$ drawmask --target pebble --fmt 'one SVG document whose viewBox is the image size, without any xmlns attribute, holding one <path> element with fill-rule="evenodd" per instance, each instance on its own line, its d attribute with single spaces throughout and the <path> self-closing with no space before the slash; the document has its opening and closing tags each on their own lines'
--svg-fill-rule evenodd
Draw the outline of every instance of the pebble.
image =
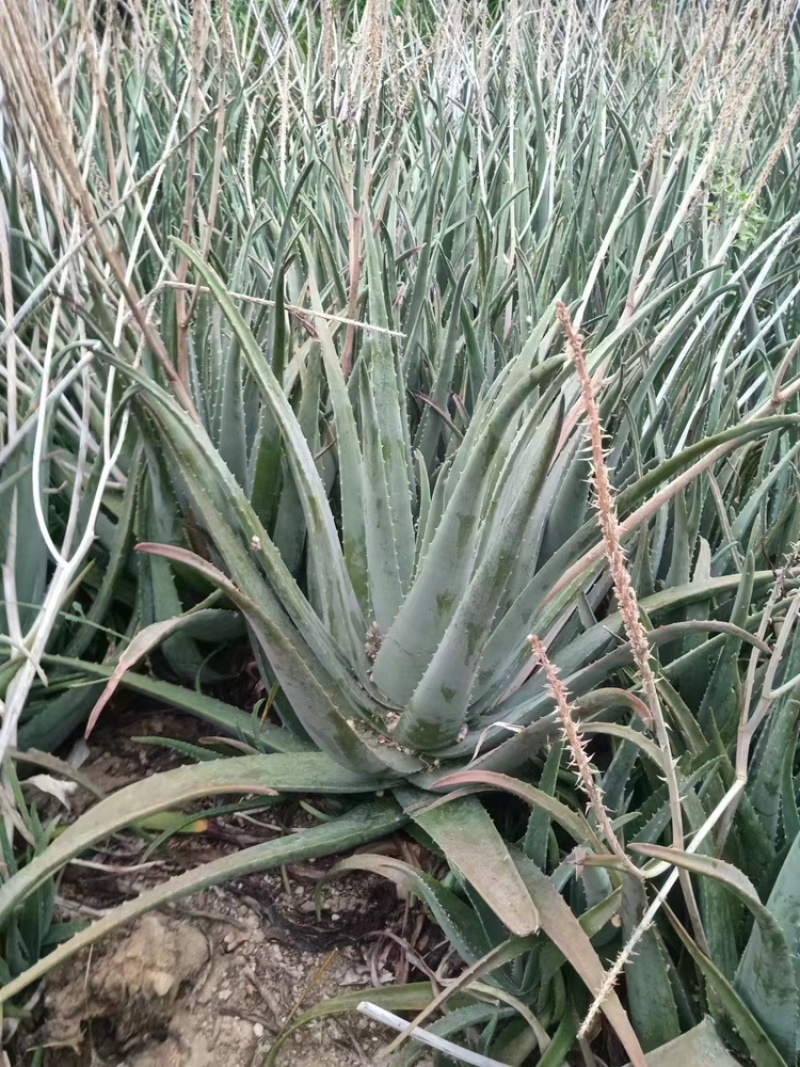
<svg viewBox="0 0 800 1067">
<path fill-rule="evenodd" d="M 253 1023 L 253 1031 L 255 1036 L 260 1039 L 264 1034 L 264 1026 L 259 1022 Z"/>
</svg>

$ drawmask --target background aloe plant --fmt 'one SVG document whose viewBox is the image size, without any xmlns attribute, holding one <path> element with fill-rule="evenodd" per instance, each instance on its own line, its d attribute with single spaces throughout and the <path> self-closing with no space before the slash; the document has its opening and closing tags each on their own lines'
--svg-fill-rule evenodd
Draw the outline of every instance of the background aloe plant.
<svg viewBox="0 0 800 1067">
<path fill-rule="evenodd" d="M 550 1062 L 564 1062 L 587 1006 L 656 892 L 616 866 L 561 747 L 552 696 L 525 638 L 538 634 L 592 737 L 604 803 L 638 868 L 654 878 L 665 862 L 694 872 L 698 901 L 670 896 L 675 918 L 646 933 L 626 971 L 626 1012 L 613 992 L 603 1008 L 633 1062 L 700 1020 L 695 998 L 722 1024 L 730 1020 L 756 1063 L 794 1062 L 797 1026 L 793 876 L 797 837 L 794 546 L 798 534 L 797 407 L 796 125 L 800 101 L 791 5 L 722 7 L 515 3 L 489 17 L 480 5 L 263 9 L 260 4 L 132 5 L 132 22 L 97 35 L 91 7 L 76 2 L 30 12 L 0 0 L 7 103 L 3 145 L 5 409 L 2 540 L 7 641 L 4 735 L 53 748 L 86 718 L 105 678 L 155 695 L 248 739 L 256 754 L 172 771 L 103 801 L 0 887 L 7 946 L 23 908 L 71 856 L 148 813 L 216 792 L 329 792 L 356 798 L 346 814 L 295 839 L 253 848 L 146 891 L 15 978 L 0 994 L 4 1000 L 125 918 L 235 873 L 353 847 L 413 821 L 453 867 L 444 886 L 384 863 L 382 872 L 412 884 L 475 971 L 541 1021 L 484 1033 L 495 1054 L 520 1064 L 551 1033 Z M 658 693 L 671 733 L 660 748 L 644 733 L 639 671 L 626 644 L 593 508 L 581 392 L 553 311 L 561 298 L 586 336 L 630 570 L 656 659 Z M 245 629 L 276 713 L 265 727 L 214 697 L 214 685 L 239 661 Z M 534 805 L 529 821 L 515 807 L 501 828 L 464 788 L 505 787 Z M 662 772 L 675 758 L 687 841 L 679 840 Z M 160 678 L 123 672 L 159 645 Z M 14 603 L 42 609 L 17 624 Z"/>
</svg>

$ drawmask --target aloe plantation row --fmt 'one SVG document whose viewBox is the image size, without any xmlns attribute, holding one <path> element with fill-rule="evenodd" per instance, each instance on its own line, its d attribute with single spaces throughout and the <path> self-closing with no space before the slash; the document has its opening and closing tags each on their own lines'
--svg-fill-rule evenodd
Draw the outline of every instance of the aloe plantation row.
<svg viewBox="0 0 800 1067">
<path fill-rule="evenodd" d="M 0 271 L 0 462 L 2 843 L 0 1001 L 13 1014 L 51 968 L 143 912 L 246 873 L 327 854 L 396 882 L 421 902 L 464 962 L 460 978 L 440 991 L 427 982 L 369 992 L 370 998 L 498 1064 L 556 1067 L 593 1048 L 605 1062 L 635 1064 L 676 1038 L 688 1063 L 713 1046 L 716 1064 L 796 1065 L 800 1046 L 800 810 L 798 803 L 800 451 L 800 59 L 793 4 L 560 0 L 349 2 L 127 0 L 128 14 L 86 0 L 0 1 Z M 337 796 L 342 814 L 298 833 L 250 847 L 167 880 L 86 925 L 65 924 L 54 903 L 59 874 L 74 857 L 152 814 L 220 797 Z M 57 757 L 69 739 L 113 716 L 119 686 L 199 719 L 235 740 L 234 755 L 175 741 L 186 763 L 109 795 L 66 827 L 43 815 L 21 784 L 32 764 L 69 774 Z M 447 864 L 443 879 L 362 847 L 404 828 Z M 231 679 L 251 661 L 266 697 L 252 709 L 231 703 Z M 413 1065 L 424 1049 L 398 1039 L 393 1064 Z"/>
</svg>

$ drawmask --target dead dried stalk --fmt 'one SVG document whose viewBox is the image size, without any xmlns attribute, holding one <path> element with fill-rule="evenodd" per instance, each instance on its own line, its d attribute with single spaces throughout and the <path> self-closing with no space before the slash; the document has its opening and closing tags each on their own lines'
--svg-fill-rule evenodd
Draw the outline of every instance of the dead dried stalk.
<svg viewBox="0 0 800 1067">
<path fill-rule="evenodd" d="M 577 722 L 578 711 L 570 701 L 568 691 L 560 679 L 558 669 L 549 658 L 544 644 L 536 635 L 529 635 L 528 640 L 541 665 L 556 704 L 561 721 L 563 737 L 571 754 L 571 759 L 598 823 L 613 853 L 627 872 L 638 878 L 644 877 L 642 871 L 629 858 L 616 835 L 603 800 L 602 790 L 596 782 Z"/>
<path fill-rule="evenodd" d="M 674 848 L 682 850 L 684 846 L 683 819 L 679 786 L 666 722 L 658 697 L 649 641 L 641 619 L 638 602 L 628 570 L 616 508 L 605 456 L 602 425 L 593 382 L 586 362 L 583 339 L 573 326 L 567 307 L 560 301 L 556 304 L 558 320 L 564 332 L 576 369 L 588 422 L 598 517 L 603 539 L 603 550 L 608 562 L 624 627 L 636 666 L 640 674 L 645 699 L 663 756 L 663 764 L 669 797 Z M 681 883 L 696 937 L 701 945 L 706 944 L 702 925 L 688 873 L 680 872 Z M 607 982 L 596 998 L 581 1028 L 581 1033 L 586 1033 L 613 983 Z M 631 954 L 627 945 L 623 950 L 624 963 Z"/>
</svg>

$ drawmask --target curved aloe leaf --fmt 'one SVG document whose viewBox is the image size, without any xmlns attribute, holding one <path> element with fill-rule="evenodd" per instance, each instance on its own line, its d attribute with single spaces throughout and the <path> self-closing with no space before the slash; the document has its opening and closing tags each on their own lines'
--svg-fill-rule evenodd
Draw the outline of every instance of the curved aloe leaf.
<svg viewBox="0 0 800 1067">
<path fill-rule="evenodd" d="M 765 938 L 760 925 L 755 925 L 736 972 L 734 987 L 759 1016 L 756 1006 L 760 1001 L 766 1016 L 762 1023 L 769 1032 L 775 1031 L 785 998 L 779 985 L 781 975 L 776 972 L 776 964 L 769 941 Z M 800 989 L 800 867 L 800 835 L 794 839 L 776 880 L 766 905 L 767 910 L 782 932 L 794 967 L 796 991 Z M 791 1000 L 785 1009 L 787 1017 L 784 1024 L 788 1033 L 794 1024 L 796 1047 L 800 1039 L 798 1024 L 799 1006 L 796 992 L 793 1018 Z M 764 988 L 767 999 L 760 992 Z"/>
<path fill-rule="evenodd" d="M 255 746 L 262 746 L 278 752 L 307 752 L 313 748 L 311 743 L 283 728 L 270 723 L 259 723 L 251 714 L 211 696 L 183 686 L 127 671 L 122 677 L 121 683 L 124 687 L 186 712 L 227 732 L 240 740 Z M 115 667 L 89 661 L 47 654 L 45 662 L 69 668 L 83 675 L 95 676 L 102 679 L 110 679 Z"/>
<path fill-rule="evenodd" d="M 796 1055 L 798 1032 L 798 989 L 795 974 L 794 952 L 790 950 L 784 931 L 768 907 L 762 904 L 753 885 L 739 869 L 724 861 L 709 856 L 693 855 L 663 846 L 632 844 L 631 849 L 646 855 L 676 864 L 694 873 L 718 881 L 743 902 L 753 913 L 756 923 L 744 975 L 744 981 L 740 981 L 738 971 L 735 983 L 736 991 L 762 1026 L 787 1063 L 793 1063 Z M 795 875 L 800 867 L 800 857 L 794 855 L 787 875 Z M 789 926 L 791 944 L 797 945 L 797 929 Z M 782 913 L 786 921 L 796 912 L 788 906 Z M 785 899 L 789 902 L 794 896 L 793 888 Z M 782 885 L 779 894 L 785 893 Z"/>
<path fill-rule="evenodd" d="M 606 982 L 606 972 L 589 938 L 577 918 L 558 892 L 550 879 L 530 860 L 514 849 L 511 854 L 514 863 L 538 908 L 543 930 L 584 982 L 593 995 L 597 995 Z M 634 1065 L 645 1067 L 646 1061 L 640 1042 L 616 993 L 612 990 L 604 1000 L 602 1009 Z"/>
<path fill-rule="evenodd" d="M 212 886 L 253 872 L 345 851 L 383 837 L 403 825 L 406 817 L 390 799 L 381 799 L 368 802 L 329 822 L 239 851 L 175 877 L 160 885 L 143 891 L 135 898 L 111 910 L 103 917 L 43 958 L 17 978 L 0 989 L 0 1005 L 17 995 L 33 982 L 43 977 L 53 968 L 122 925 L 147 912 Z M 295 789 L 302 792 L 317 791 L 317 774 L 305 781 L 295 778 Z M 100 836 L 106 836 L 114 830 L 114 817 L 107 819 L 108 827 Z M 135 784 L 145 787 L 155 779 L 151 778 Z M 129 790 L 125 789 L 109 799 L 113 800 Z M 208 769 L 209 764 L 204 764 L 201 769 Z"/>
<path fill-rule="evenodd" d="M 411 589 L 383 642 L 375 662 L 373 676 L 375 683 L 389 697 L 401 706 L 411 697 L 440 643 L 466 587 L 477 542 L 479 513 L 484 494 L 490 489 L 486 480 L 494 457 L 516 413 L 534 389 L 543 384 L 562 363 L 553 359 L 528 374 L 495 407 L 475 443 L 455 484 Z"/>
<path fill-rule="evenodd" d="M 734 1058 L 724 1045 L 711 1019 L 706 1018 L 698 1026 L 648 1054 L 647 1059 L 648 1067 L 687 1067 L 701 1064 L 710 1067 L 737 1067 L 739 1061 Z"/>
<path fill-rule="evenodd" d="M 788 752 L 792 752 L 796 746 L 798 717 L 800 713 L 800 704 L 792 694 L 787 694 L 773 709 L 760 739 L 757 764 L 747 792 L 754 809 L 761 821 L 770 840 L 774 846 L 778 842 L 782 819 L 783 801 L 781 794 L 781 779 L 782 767 Z M 795 635 L 793 652 L 785 656 L 784 677 L 793 675 L 800 664 L 800 658 L 797 654 L 800 644 Z"/>
<path fill-rule="evenodd" d="M 358 647 L 360 634 L 364 629 L 351 583 L 345 567 L 338 535 L 323 483 L 305 437 L 281 385 L 264 359 L 258 343 L 219 277 L 196 251 L 174 238 L 174 243 L 189 260 L 212 293 L 239 340 L 250 372 L 259 386 L 277 421 L 284 440 L 285 453 L 293 474 L 303 506 L 319 589 L 324 598 L 326 621 L 349 647 Z"/>
<path fill-rule="evenodd" d="M 379 559 L 369 559 L 370 574 L 390 565 L 396 583 L 395 596 L 385 603 L 375 604 L 375 616 L 383 632 L 387 630 L 411 584 L 415 557 L 415 542 L 413 509 L 416 499 L 405 399 L 405 389 L 390 341 L 384 334 L 365 337 L 359 362 L 361 394 L 362 433 L 364 442 L 365 470 L 369 489 L 364 498 L 368 550 L 373 526 L 378 525 L 391 540 L 390 550 L 381 542 Z M 376 241 L 368 223 L 365 228 L 366 260 L 370 316 L 372 323 L 385 329 L 389 326 Z"/>
<path fill-rule="evenodd" d="M 440 343 L 440 350 L 436 368 L 436 373 L 430 397 L 431 405 L 426 405 L 420 423 L 415 442 L 416 447 L 424 458 L 426 469 L 432 469 L 442 430 L 443 423 L 436 410 L 446 411 L 451 393 L 454 388 L 453 377 L 459 344 L 458 335 L 462 320 L 464 287 L 471 267 L 466 267 L 457 282 L 450 309 L 450 316 L 446 334 Z"/>
<path fill-rule="evenodd" d="M 142 476 L 133 528 L 134 540 L 175 543 L 181 540 L 180 519 L 174 506 L 174 491 L 169 480 L 163 456 L 152 441 L 143 437 L 147 464 Z M 136 605 L 139 624 L 145 628 L 161 625 L 164 620 L 177 618 L 184 612 L 177 576 L 167 560 L 150 557 L 137 559 L 135 564 L 138 575 Z M 161 652 L 172 674 L 185 681 L 193 681 L 201 676 L 206 655 L 187 632 L 177 626 L 165 628 L 161 645 Z"/>
<path fill-rule="evenodd" d="M 238 585 L 258 599 L 261 608 L 283 624 L 290 618 L 304 636 L 328 671 L 343 677 L 349 670 L 348 663 L 359 664 L 358 656 L 349 660 L 300 589 L 243 491 L 221 459 L 206 433 L 189 419 L 161 389 L 133 368 L 123 367 L 124 372 L 142 387 L 142 402 L 147 406 L 150 419 L 158 428 L 162 444 L 173 460 L 175 473 L 187 493 L 197 514 Z M 356 645 L 363 659 L 363 641 L 359 638 Z"/>
<path fill-rule="evenodd" d="M 388 477 L 385 449 L 395 452 L 398 446 L 384 445 L 381 434 L 381 421 L 375 395 L 375 386 L 362 364 L 356 370 L 364 454 L 365 482 L 369 488 L 363 498 L 365 536 L 372 619 L 377 625 L 381 634 L 385 633 L 395 618 L 408 589 L 413 559 L 408 563 L 402 543 L 405 539 L 397 532 L 396 503 L 392 498 L 392 489 Z M 405 510 L 410 510 L 406 501 Z"/>
<path fill-rule="evenodd" d="M 431 807 L 425 794 L 402 787 L 396 791 L 396 796 L 408 814 L 436 843 L 449 861 L 480 895 L 512 933 L 523 937 L 539 929 L 539 919 L 537 910 L 525 886 L 513 866 L 508 847 L 483 806 L 474 797 L 456 797 L 444 806 Z"/>
<path fill-rule="evenodd" d="M 481 657 L 493 625 L 494 617 L 515 559 L 521 537 L 552 459 L 560 431 L 563 409 L 559 401 L 525 450 L 521 472 L 522 487 L 460 601 L 433 657 L 397 725 L 396 735 L 401 742 L 429 753 L 455 741 L 464 719 Z"/>
<path fill-rule="evenodd" d="M 552 826 L 552 817 L 547 811 L 532 805 L 522 846 L 525 854 L 543 870 L 547 864 L 547 856 Z M 564 752 L 564 739 L 558 739 L 549 747 L 544 758 L 544 764 L 539 780 L 539 791 L 554 800 Z"/>
<path fill-rule="evenodd" d="M 708 957 L 703 954 L 688 933 L 665 905 L 668 916 L 684 947 L 697 965 L 719 1001 L 725 1014 L 746 1046 L 755 1067 L 790 1067 L 794 1062 L 794 1054 L 788 1062 L 780 1054 L 756 1018 L 731 984 Z"/>
<path fill-rule="evenodd" d="M 588 844 L 597 852 L 604 851 L 601 842 L 584 816 L 574 811 L 554 797 L 513 777 L 487 770 L 474 770 L 466 769 L 437 779 L 431 786 L 435 789 L 451 789 L 466 786 L 475 786 L 485 789 L 499 789 L 506 790 L 545 812 L 556 822 L 571 835 L 577 844 Z M 446 803 L 448 798 L 444 797 L 433 803 L 437 805 Z"/>
<path fill-rule="evenodd" d="M 359 710 L 350 702 L 350 694 L 335 684 L 288 623 L 282 627 L 210 563 L 184 549 L 172 546 L 138 545 L 138 549 L 167 557 L 190 566 L 209 580 L 241 610 L 262 646 L 293 709 L 309 734 L 322 749 L 343 764 L 357 771 L 381 776 L 390 773 L 390 765 L 395 764 L 410 771 L 419 770 L 419 764 L 404 757 L 389 746 L 374 749 L 357 733 L 354 717 Z"/>
<path fill-rule="evenodd" d="M 651 926 L 639 941 L 636 952 L 625 969 L 625 982 L 629 1012 L 644 1049 L 649 1052 L 667 1043 L 680 1035 L 678 1015 L 671 987 L 666 956 L 658 930 Z M 646 911 L 648 904 L 643 884 L 627 873 L 624 877 L 621 910 L 623 943 L 626 943 Z"/>
<path fill-rule="evenodd" d="M 321 1018 L 357 1011 L 360 1002 L 367 1000 L 393 1012 L 418 1012 L 424 1009 L 434 996 L 433 986 L 428 982 L 419 982 L 406 985 L 361 989 L 327 998 L 323 1000 L 296 1018 L 284 1030 L 272 1045 L 263 1062 L 262 1067 L 277 1067 L 279 1052 L 288 1039 L 299 1029 Z"/>
<path fill-rule="evenodd" d="M 344 559 L 365 620 L 370 613 L 370 588 L 364 510 L 366 491 L 364 468 L 354 413 L 339 359 L 327 323 L 321 322 L 317 326 L 320 348 L 331 398 L 339 464 L 339 475 Z M 313 276 L 309 281 L 313 305 L 321 309 L 321 303 Z"/>
<path fill-rule="evenodd" d="M 228 793 L 252 794 L 280 792 L 361 793 L 374 792 L 376 781 L 349 772 L 322 753 L 292 753 L 235 757 L 182 767 L 154 775 L 125 787 L 98 803 L 78 819 L 44 851 L 0 887 L 0 925 L 6 922 L 13 909 L 62 866 L 95 844 L 121 829 L 165 809 L 217 794 Z"/>
<path fill-rule="evenodd" d="M 207 608 L 204 603 L 189 611 L 152 624 L 139 631 L 121 653 L 116 666 L 100 697 L 93 708 L 86 725 L 85 736 L 89 736 L 103 710 L 120 683 L 124 674 L 130 670 L 166 637 L 189 624 L 198 621 L 214 622 L 224 614 L 217 609 Z"/>
</svg>

